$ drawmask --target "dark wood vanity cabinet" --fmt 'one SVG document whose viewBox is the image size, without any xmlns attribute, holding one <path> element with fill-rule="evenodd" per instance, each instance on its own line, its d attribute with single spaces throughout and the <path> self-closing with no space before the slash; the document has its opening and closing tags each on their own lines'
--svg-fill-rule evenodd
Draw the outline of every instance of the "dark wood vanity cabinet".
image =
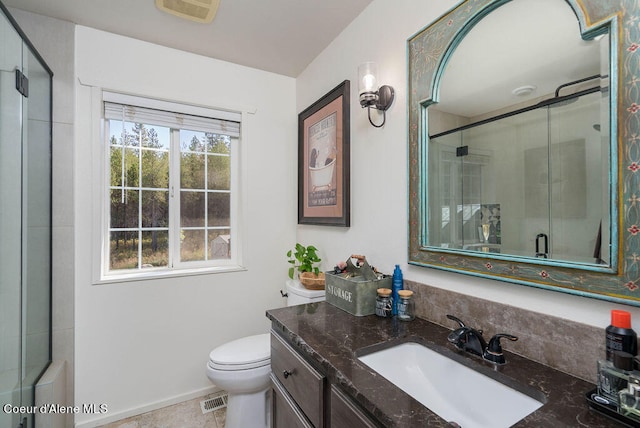
<svg viewBox="0 0 640 428">
<path fill-rule="evenodd" d="M 338 428 L 342 427 L 349 428 L 377 428 L 379 425 L 375 423 L 359 409 L 353 401 L 335 386 L 331 384 L 330 405 L 330 413 L 329 418 L 331 427 Z"/>
<path fill-rule="evenodd" d="M 313 426 L 308 420 L 304 414 L 293 400 L 284 387 L 280 383 L 272 373 L 271 377 L 272 383 L 272 427 L 303 428 L 313 428 Z"/>
<path fill-rule="evenodd" d="M 367 417 L 345 394 L 334 385 L 330 385 L 325 375 L 311 365 L 279 335 L 272 331 L 271 335 L 272 399 L 272 428 L 371 428 L 380 426 Z"/>
<path fill-rule="evenodd" d="M 278 425 L 278 419 L 284 418 L 286 413 L 292 413 L 289 409 L 281 409 L 286 403 L 294 406 L 293 414 L 303 414 L 313 427 L 325 427 L 324 415 L 325 405 L 325 391 L 326 377 L 308 363 L 289 345 L 280 337 L 272 331 L 271 338 L 271 355 L 272 381 L 274 385 L 273 415 L 274 427 L 288 428 L 290 426 L 310 426 L 303 423 L 296 425 Z"/>
</svg>

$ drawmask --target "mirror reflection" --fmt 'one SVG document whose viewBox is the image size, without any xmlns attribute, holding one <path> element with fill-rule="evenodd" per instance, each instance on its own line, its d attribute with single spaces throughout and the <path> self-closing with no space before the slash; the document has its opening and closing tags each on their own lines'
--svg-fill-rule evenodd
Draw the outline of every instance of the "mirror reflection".
<svg viewBox="0 0 640 428">
<path fill-rule="evenodd" d="M 427 245 L 433 247 L 609 266 L 612 259 L 610 232 L 611 184 L 609 180 L 610 160 L 609 37 L 601 32 L 587 41 L 581 37 L 577 18 L 564 0 L 513 0 L 496 9 L 479 21 L 462 40 L 446 65 L 435 101 L 428 109 L 428 222 Z"/>
</svg>

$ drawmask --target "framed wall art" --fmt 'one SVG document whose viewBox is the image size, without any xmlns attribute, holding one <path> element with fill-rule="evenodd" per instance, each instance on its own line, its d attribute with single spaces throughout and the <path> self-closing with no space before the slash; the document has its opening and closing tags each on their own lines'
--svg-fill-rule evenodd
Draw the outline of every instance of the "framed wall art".
<svg viewBox="0 0 640 428">
<path fill-rule="evenodd" d="M 298 125 L 298 224 L 307 224 L 350 227 L 350 112 L 350 81 L 346 80 L 299 114 Z"/>
</svg>

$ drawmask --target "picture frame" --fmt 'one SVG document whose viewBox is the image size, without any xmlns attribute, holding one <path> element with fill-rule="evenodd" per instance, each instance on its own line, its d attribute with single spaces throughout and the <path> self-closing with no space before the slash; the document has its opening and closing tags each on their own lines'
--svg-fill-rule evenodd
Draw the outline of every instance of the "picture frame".
<svg viewBox="0 0 640 428">
<path fill-rule="evenodd" d="M 298 115 L 298 224 L 304 224 L 349 227 L 350 222 L 350 80 L 345 80 Z"/>
</svg>

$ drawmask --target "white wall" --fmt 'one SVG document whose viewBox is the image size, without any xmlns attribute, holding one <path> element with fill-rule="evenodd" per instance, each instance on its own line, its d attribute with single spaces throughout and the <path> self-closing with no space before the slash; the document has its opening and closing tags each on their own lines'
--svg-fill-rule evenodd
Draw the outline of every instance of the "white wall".
<svg viewBox="0 0 640 428">
<path fill-rule="evenodd" d="M 366 254 L 373 265 L 390 274 L 395 264 L 401 264 L 406 279 L 595 326 L 607 327 L 610 320 L 610 308 L 622 308 L 630 311 L 637 324 L 640 320 L 640 309 L 582 297 L 408 265 L 407 260 L 407 184 L 408 173 L 407 144 L 407 99 L 406 40 L 456 4 L 453 0 L 433 2 L 418 0 L 376 0 L 297 78 L 297 111 L 301 111 L 344 79 L 351 80 L 351 225 L 350 229 L 298 225 L 297 240 L 306 245 L 313 244 L 319 248 L 323 257 L 323 268 L 329 269 L 352 253 Z M 357 66 L 366 61 L 378 62 L 379 83 L 394 86 L 397 98 L 387 114 L 387 122 L 383 129 L 376 129 L 369 125 L 365 111 L 359 108 L 357 92 Z"/>
<path fill-rule="evenodd" d="M 296 115 L 294 79 L 231 64 L 79 26 L 76 30 L 77 109 L 75 190 L 79 196 L 75 209 L 77 230 L 76 243 L 76 275 L 75 326 L 76 388 L 75 403 L 107 403 L 109 411 L 106 415 L 76 415 L 76 424 L 90 426 L 118 418 L 201 394 L 212 387 L 204 371 L 209 352 L 218 345 L 241 336 L 269 331 L 265 310 L 286 304 L 277 291 L 284 287 L 287 268 L 285 253 L 295 242 L 296 203 L 295 194 Z M 93 137 L 99 118 L 92 116 L 92 87 L 219 108 L 238 108 L 256 113 L 246 115 L 241 144 L 245 145 L 242 178 L 245 244 L 243 261 L 246 271 L 110 284 L 92 285 L 92 251 L 101 245 L 99 233 L 92 233 L 92 218 L 99 214 L 92 206 L 92 196 L 98 191 L 100 140 Z"/>
</svg>

